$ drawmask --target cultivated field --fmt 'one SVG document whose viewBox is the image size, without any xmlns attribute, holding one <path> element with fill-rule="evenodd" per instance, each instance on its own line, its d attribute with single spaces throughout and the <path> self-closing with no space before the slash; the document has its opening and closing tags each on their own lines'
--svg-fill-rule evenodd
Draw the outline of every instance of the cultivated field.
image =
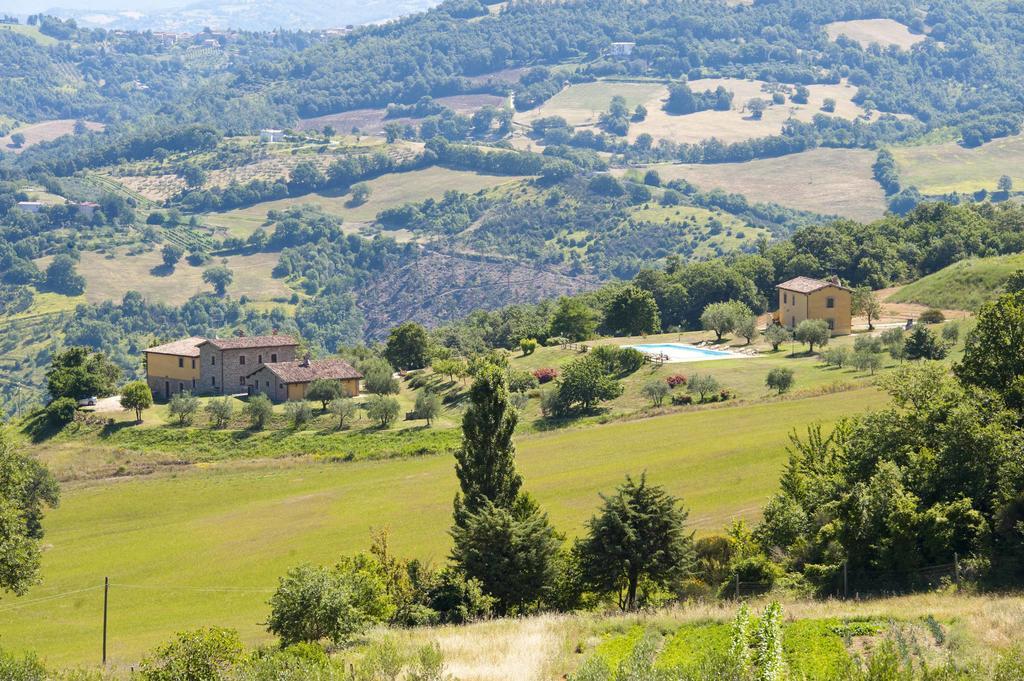
<svg viewBox="0 0 1024 681">
<path fill-rule="evenodd" d="M 871 43 L 876 43 L 884 47 L 895 46 L 905 51 L 910 49 L 914 45 L 925 40 L 927 36 L 911 33 L 907 26 L 891 19 L 868 19 L 860 20 L 834 22 L 826 25 L 825 29 L 831 40 L 835 41 L 840 34 L 860 43 L 864 47 L 868 47 Z"/>
<path fill-rule="evenodd" d="M 159 250 L 137 255 L 116 254 L 113 258 L 93 251 L 83 252 L 77 269 L 86 280 L 86 298 L 89 302 L 120 301 L 128 290 L 136 290 L 148 299 L 172 305 L 180 305 L 197 293 L 212 291 L 212 287 L 202 281 L 203 270 L 207 267 L 223 262 L 234 272 L 234 280 L 227 290 L 235 298 L 245 295 L 258 300 L 268 300 L 274 297 L 290 296 L 292 292 L 282 281 L 271 277 L 271 272 L 278 259 L 277 253 L 262 253 L 215 258 L 210 264 L 200 267 L 193 267 L 184 260 L 179 262 L 173 273 L 165 274 Z"/>
<path fill-rule="evenodd" d="M 168 474 L 66 486 L 60 507 L 48 513 L 42 584 L 22 600 L 1 600 L 0 636 L 8 650 L 35 649 L 54 664 L 93 663 L 97 661 L 103 576 L 111 577 L 110 655 L 117 664 L 128 664 L 175 631 L 213 624 L 238 628 L 249 643 L 268 639 L 260 623 L 267 616 L 266 600 L 286 568 L 306 560 L 325 563 L 368 546 L 370 527 L 391 527 L 393 548 L 401 555 L 432 559 L 435 565 L 445 560 L 452 499 L 456 485 L 451 457 L 429 456 L 408 459 L 334 464 L 242 462 L 203 466 Z M 680 495 L 691 510 L 691 524 L 702 532 L 718 531 L 733 517 L 753 518 L 776 486 L 789 431 L 814 421 L 826 422 L 880 405 L 877 391 L 868 388 L 769 403 L 747 404 L 519 437 L 519 464 L 527 488 L 550 513 L 554 523 L 572 537 L 599 504 L 598 491 L 613 489 L 626 473 L 648 472 L 650 478 Z M 33 604 L 36 600 L 84 589 L 90 590 Z"/>
<path fill-rule="evenodd" d="M 394 122 L 403 125 L 410 124 L 417 125 L 419 119 L 404 117 L 386 119 L 386 108 L 368 108 L 321 116 L 300 120 L 296 126 L 297 130 L 321 130 L 326 126 L 333 126 L 339 133 L 346 134 L 355 129 L 364 134 L 378 134 L 382 132 L 386 124 Z M 506 97 L 488 94 L 470 94 L 435 98 L 435 101 L 461 114 L 469 115 L 486 106 L 501 107 L 508 104 Z M 518 71 L 511 71 L 507 74 L 497 73 L 491 75 L 495 82 L 505 82 L 509 79 L 518 79 Z M 487 82 L 487 77 L 481 76 L 482 82 Z"/>
<path fill-rule="evenodd" d="M 332 215 L 336 215 L 351 223 L 361 223 L 372 222 L 380 211 L 429 198 L 439 199 L 449 190 L 471 193 L 521 179 L 517 177 L 485 175 L 473 172 L 449 170 L 438 166 L 404 173 L 393 173 L 368 181 L 371 191 L 370 199 L 360 206 L 349 206 L 350 195 L 313 194 L 257 204 L 246 208 L 219 213 L 210 213 L 202 216 L 203 224 L 225 228 L 234 236 L 246 237 L 264 223 L 268 210 L 279 210 L 299 204 L 316 204 Z"/>
<path fill-rule="evenodd" d="M 642 103 L 649 113 L 644 121 L 631 124 L 627 138 L 632 141 L 642 134 L 649 134 L 656 140 L 664 138 L 677 142 L 695 143 L 713 137 L 728 143 L 778 134 L 789 117 L 809 122 L 820 110 L 826 98 L 836 100 L 836 111 L 832 115 L 853 119 L 861 116 L 872 118 L 868 113 L 852 101 L 857 89 L 847 83 L 807 86 L 810 92 L 808 104 L 787 103 L 768 106 L 760 120 L 753 120 L 745 110 L 746 102 L 755 98 L 771 101 L 771 87 L 779 87 L 787 94 L 793 86 L 771 85 L 762 81 L 724 78 L 691 80 L 690 87 L 695 91 L 714 90 L 721 85 L 734 94 L 732 111 L 703 111 L 686 115 L 670 115 L 661 108 L 668 95 L 668 86 L 662 83 L 605 81 L 575 84 L 556 95 L 536 109 L 516 115 L 516 122 L 527 125 L 541 117 L 562 116 L 571 126 L 595 126 L 600 114 L 609 108 L 612 97 L 619 95 L 625 98 L 630 109 Z"/>
<path fill-rule="evenodd" d="M 661 164 L 653 166 L 665 181 L 679 178 L 687 180 L 703 190 L 719 189 L 744 195 L 753 202 L 772 202 L 792 208 L 868 221 L 880 218 L 886 209 L 884 192 L 872 176 L 871 167 L 877 154 L 870 150 L 820 148 L 779 158 L 758 160 L 742 163 L 710 164 Z"/>
<path fill-rule="evenodd" d="M 75 119 L 60 119 L 21 126 L 13 129 L 7 136 L 0 137 L 0 149 L 17 153 L 38 143 L 49 141 L 74 132 Z M 11 134 L 22 133 L 25 137 L 25 142 L 22 148 L 15 148 L 11 140 Z M 105 127 L 102 123 L 86 122 L 88 129 L 95 131 L 102 131 Z"/>
<path fill-rule="evenodd" d="M 1003 175 L 1009 175 L 1018 187 L 1024 187 L 1024 134 L 995 140 L 975 148 L 965 148 L 954 142 L 935 145 L 891 148 L 897 162 L 901 181 L 904 186 L 915 186 L 923 193 L 929 195 L 940 195 L 952 192 L 973 192 L 981 189 L 996 190 L 999 178 Z"/>
<path fill-rule="evenodd" d="M 977 311 L 981 305 L 995 297 L 1012 273 L 1024 267 L 1024 255 L 1013 255 L 963 260 L 925 277 L 902 288 L 889 297 L 886 302 L 897 303 L 916 303 L 944 309 Z"/>
</svg>

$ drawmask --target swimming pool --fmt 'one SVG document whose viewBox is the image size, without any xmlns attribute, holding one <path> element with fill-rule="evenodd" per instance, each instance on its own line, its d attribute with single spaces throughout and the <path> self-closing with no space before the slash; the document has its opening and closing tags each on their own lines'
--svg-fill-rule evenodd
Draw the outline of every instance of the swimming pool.
<svg viewBox="0 0 1024 681">
<path fill-rule="evenodd" d="M 644 344 L 630 346 L 646 354 L 653 355 L 664 355 L 668 358 L 667 362 L 673 363 L 702 361 L 722 359 L 737 359 L 747 357 L 747 355 L 725 351 L 708 349 L 680 343 L 663 343 L 661 344 Z"/>
</svg>

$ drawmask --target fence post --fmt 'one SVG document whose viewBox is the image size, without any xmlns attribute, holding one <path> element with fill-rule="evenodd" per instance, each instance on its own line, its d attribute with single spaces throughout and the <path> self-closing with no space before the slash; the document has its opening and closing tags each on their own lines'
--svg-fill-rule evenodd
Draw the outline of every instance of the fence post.
<svg viewBox="0 0 1024 681">
<path fill-rule="evenodd" d="M 740 577 L 738 573 L 736 573 L 735 586 L 735 593 L 736 599 L 740 599 Z"/>
<path fill-rule="evenodd" d="M 954 552 L 954 566 L 955 584 L 959 590 L 961 579 L 961 575 L 958 552 Z"/>
</svg>

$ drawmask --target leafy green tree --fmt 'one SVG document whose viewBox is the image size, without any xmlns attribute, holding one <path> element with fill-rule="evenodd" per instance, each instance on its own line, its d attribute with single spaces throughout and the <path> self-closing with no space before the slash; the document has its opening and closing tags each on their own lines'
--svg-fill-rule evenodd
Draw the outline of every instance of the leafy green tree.
<svg viewBox="0 0 1024 681">
<path fill-rule="evenodd" d="M 714 393 L 719 391 L 721 387 L 718 381 L 714 377 L 709 374 L 693 374 L 688 379 L 686 384 L 688 392 L 692 394 L 698 394 L 701 402 L 705 401 L 707 395 Z"/>
<path fill-rule="evenodd" d="M 43 536 L 42 520 L 44 507 L 56 507 L 59 501 L 59 489 L 56 481 L 44 466 L 17 446 L 6 430 L 0 428 L 0 588 L 20 596 L 25 594 L 38 580 L 41 556 L 40 540 Z"/>
<path fill-rule="evenodd" d="M 51 424 L 58 428 L 61 428 L 74 420 L 78 407 L 77 401 L 72 398 L 66 397 L 62 397 L 54 400 L 46 407 L 46 414 Z"/>
<path fill-rule="evenodd" d="M 131 410 L 135 412 L 137 422 L 142 422 L 142 412 L 153 405 L 153 395 L 147 383 L 143 381 L 137 381 L 126 384 L 122 389 L 120 400 L 120 406 L 126 410 Z"/>
<path fill-rule="evenodd" d="M 165 244 L 161 250 L 161 255 L 164 265 L 169 269 L 173 270 L 184 254 L 184 251 L 181 247 L 174 244 Z"/>
<path fill-rule="evenodd" d="M 711 303 L 705 307 L 700 319 L 704 329 L 714 331 L 718 341 L 722 340 L 724 335 L 735 330 L 739 324 L 754 316 L 752 312 L 748 306 L 738 301 L 731 300 L 726 302 Z"/>
<path fill-rule="evenodd" d="M 603 365 L 597 357 L 588 355 L 569 362 L 564 368 L 558 387 L 558 406 L 560 413 L 567 413 L 577 409 L 585 412 L 590 410 L 600 402 L 617 398 L 623 393 L 623 386 L 617 379 L 607 374 Z"/>
<path fill-rule="evenodd" d="M 1019 293 L 1024 292 L 1024 269 L 1018 269 L 1009 275 L 1004 285 L 1004 290 L 1008 293 Z"/>
<path fill-rule="evenodd" d="M 168 409 L 171 416 L 177 418 L 179 425 L 187 425 L 192 423 L 199 407 L 199 399 L 187 391 L 174 394 L 169 402 Z"/>
<path fill-rule="evenodd" d="M 523 481 L 515 467 L 515 447 L 511 439 L 518 420 L 517 412 L 511 403 L 505 373 L 497 367 L 487 367 L 479 373 L 469 391 L 469 405 L 464 414 L 462 423 L 463 441 L 461 448 L 455 453 L 456 463 L 455 470 L 461 487 L 454 500 L 454 516 L 456 526 L 462 526 L 467 514 L 480 511 L 488 501 L 499 508 L 510 509 L 518 496 Z"/>
<path fill-rule="evenodd" d="M 833 366 L 838 368 L 842 368 L 849 362 L 851 354 L 850 349 L 844 346 L 830 347 L 822 351 L 821 356 L 823 361 L 829 366 Z"/>
<path fill-rule="evenodd" d="M 776 390 L 780 395 L 791 390 L 795 380 L 794 370 L 787 368 L 777 367 L 770 370 L 766 379 L 766 386 L 770 389 Z"/>
<path fill-rule="evenodd" d="M 263 430 L 272 417 L 273 413 L 273 406 L 269 397 L 263 394 L 258 394 L 249 397 L 243 409 L 246 416 L 250 423 L 250 427 L 256 430 Z"/>
<path fill-rule="evenodd" d="M 512 508 L 499 507 L 487 499 L 478 510 L 466 513 L 461 524 L 456 524 L 451 531 L 453 539 L 452 558 L 466 574 L 480 582 L 486 592 L 495 599 L 495 608 L 498 613 L 523 612 L 527 606 L 538 602 L 553 579 L 559 540 L 546 515 L 541 512 L 527 495 L 519 495 Z"/>
<path fill-rule="evenodd" d="M 564 296 L 558 300 L 551 322 L 551 335 L 557 337 L 562 337 L 575 342 L 586 340 L 593 337 L 597 326 L 594 313 L 584 302 L 578 299 Z"/>
<path fill-rule="evenodd" d="M 210 399 L 204 408 L 215 428 L 220 429 L 225 428 L 230 422 L 234 412 L 234 399 L 228 395 L 223 397 Z M 252 413 L 250 407 L 258 396 L 253 396 L 246 405 L 246 411 L 252 418 Z"/>
<path fill-rule="evenodd" d="M 339 429 L 344 429 L 346 424 L 354 420 L 358 411 L 358 407 L 353 399 L 346 397 L 338 397 L 331 401 L 328 408 L 333 415 L 338 418 L 339 424 Z"/>
<path fill-rule="evenodd" d="M 867 350 L 854 351 L 851 361 L 854 367 L 860 371 L 866 371 L 873 375 L 877 370 L 881 368 L 883 363 L 881 355 Z"/>
<path fill-rule="evenodd" d="M 366 403 L 366 409 L 368 417 L 377 422 L 380 428 L 389 428 L 397 418 L 400 412 L 401 407 L 397 399 L 386 395 L 378 394 L 370 396 Z"/>
<path fill-rule="evenodd" d="M 1011 177 L 1007 175 L 1003 175 L 999 178 L 997 186 L 998 191 L 1004 194 L 1008 194 L 1012 191 L 1013 187 L 1013 182 Z"/>
<path fill-rule="evenodd" d="M 852 314 L 858 316 L 866 316 L 869 330 L 874 330 L 873 322 L 881 316 L 882 312 L 882 304 L 874 294 L 870 287 L 864 286 L 855 289 L 852 298 Z"/>
<path fill-rule="evenodd" d="M 385 578 L 378 562 L 364 553 L 344 559 L 331 569 L 305 564 L 293 568 L 280 578 L 278 588 L 270 600 L 271 612 L 267 622 L 268 631 L 278 636 L 284 645 L 306 642 L 316 642 L 327 639 L 337 644 L 347 642 L 373 625 L 388 620 L 396 607 L 387 594 Z"/>
<path fill-rule="evenodd" d="M 956 322 L 949 322 L 942 327 L 941 335 L 944 342 L 951 347 L 956 345 L 959 340 L 960 334 L 960 325 Z"/>
<path fill-rule="evenodd" d="M 343 392 L 341 384 L 337 380 L 325 379 L 315 379 L 309 386 L 306 393 L 306 399 L 316 402 L 320 402 L 322 406 L 322 410 L 326 411 L 330 402 L 342 396 Z"/>
<path fill-rule="evenodd" d="M 81 295 L 85 290 L 86 280 L 77 273 L 75 261 L 70 256 L 62 254 L 55 257 L 48 266 L 45 272 L 45 288 L 50 291 L 70 296 Z"/>
<path fill-rule="evenodd" d="M 204 282 L 209 284 L 214 287 L 215 292 L 220 296 L 226 295 L 227 288 L 233 280 L 233 272 L 227 266 L 214 266 L 203 271 L 202 278 Z"/>
<path fill-rule="evenodd" d="M 71 347 L 56 354 L 46 375 L 48 393 L 54 398 L 67 397 L 77 400 L 95 396 L 100 397 L 110 396 L 114 393 L 121 371 L 104 353 L 92 351 L 84 347 Z"/>
<path fill-rule="evenodd" d="M 400 383 L 394 375 L 394 369 L 388 361 L 381 358 L 377 358 L 361 363 L 361 370 L 364 375 L 363 384 L 368 392 L 380 395 L 395 394 L 400 393 Z"/>
<path fill-rule="evenodd" d="M 766 340 L 772 345 L 773 351 L 778 351 L 780 345 L 792 339 L 792 333 L 780 324 L 770 324 L 764 335 Z"/>
<path fill-rule="evenodd" d="M 464 360 L 452 358 L 434 360 L 431 367 L 434 373 L 445 376 L 449 379 L 449 382 L 454 383 L 455 379 L 464 375 L 467 370 L 466 364 Z"/>
<path fill-rule="evenodd" d="M 426 419 L 428 427 L 440 415 L 443 407 L 441 399 L 437 394 L 429 390 L 423 390 L 417 396 L 415 402 L 414 410 L 418 418 Z"/>
<path fill-rule="evenodd" d="M 310 421 L 312 417 L 312 411 L 305 400 L 291 400 L 285 403 L 285 412 L 292 424 L 293 429 L 298 429 Z"/>
<path fill-rule="evenodd" d="M 831 336 L 831 332 L 826 321 L 822 320 L 812 320 L 808 319 L 803 321 L 798 324 L 794 332 L 794 338 L 799 342 L 808 345 L 809 349 L 809 353 L 813 353 L 815 345 L 822 346 L 826 345 L 829 341 Z"/>
<path fill-rule="evenodd" d="M 158 648 L 152 655 L 145 658 L 140 665 L 138 675 L 144 681 L 222 681 L 244 657 L 243 645 L 236 631 L 217 627 L 177 633 L 174 640 Z"/>
<path fill-rule="evenodd" d="M 24 134 L 20 132 L 17 132 L 10 135 L 11 142 L 15 148 L 22 148 L 26 142 L 26 138 Z"/>
<path fill-rule="evenodd" d="M 643 335 L 659 332 L 661 325 L 660 314 L 654 297 L 650 292 L 634 286 L 627 286 L 616 293 L 609 302 L 605 312 L 604 327 L 614 335 L 625 335 L 632 336 Z"/>
<path fill-rule="evenodd" d="M 644 396 L 651 400 L 653 406 L 658 407 L 662 406 L 665 399 L 671 392 L 669 385 L 663 380 L 654 378 L 646 382 L 642 388 L 642 392 Z"/>
<path fill-rule="evenodd" d="M 945 358 L 947 351 L 945 344 L 939 339 L 935 332 L 923 325 L 916 325 L 906 337 L 905 346 L 906 358 L 910 360 L 924 359 L 929 360 L 939 360 Z"/>
<path fill-rule="evenodd" d="M 752 314 L 750 315 L 740 316 L 734 329 L 735 333 L 745 339 L 748 346 L 758 334 L 757 327 L 757 317 Z"/>
<path fill-rule="evenodd" d="M 520 346 L 523 356 L 527 356 L 533 354 L 538 346 L 537 340 L 532 338 L 524 338 L 520 340 Z"/>
<path fill-rule="evenodd" d="M 425 328 L 421 325 L 414 322 L 405 322 L 391 330 L 383 355 L 391 365 L 401 370 L 419 369 L 429 365 L 430 360 L 429 353 L 429 338 Z"/>
<path fill-rule="evenodd" d="M 966 337 L 963 360 L 953 369 L 957 376 L 966 384 L 996 391 L 1001 394 L 1010 406 L 1018 410 L 1024 409 L 1024 293 L 1002 295 L 996 300 L 986 304 L 979 310 L 975 327 Z"/>
<path fill-rule="evenodd" d="M 588 521 L 588 533 L 579 548 L 583 571 L 587 581 L 598 593 L 617 593 L 619 607 L 625 611 L 638 607 L 638 587 L 642 579 L 665 589 L 689 573 L 694 556 L 692 534 L 686 531 L 687 512 L 677 499 L 660 487 L 648 485 L 645 473 L 636 481 L 630 475 L 612 496 L 601 495 L 603 502 L 600 512 Z"/>
<path fill-rule="evenodd" d="M 369 185 L 365 182 L 361 182 L 351 186 L 351 193 L 350 204 L 353 206 L 360 206 L 366 203 L 369 199 L 372 191 Z"/>
</svg>

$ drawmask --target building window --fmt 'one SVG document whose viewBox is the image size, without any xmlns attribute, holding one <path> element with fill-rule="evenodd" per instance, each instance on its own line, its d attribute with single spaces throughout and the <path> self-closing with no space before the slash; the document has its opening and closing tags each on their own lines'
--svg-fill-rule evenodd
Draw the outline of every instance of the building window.
<svg viewBox="0 0 1024 681">
<path fill-rule="evenodd" d="M 832 310 L 835 306 L 835 299 L 832 297 L 828 297 L 826 300 L 826 307 Z"/>
<path fill-rule="evenodd" d="M 279 389 L 283 390 L 285 386 L 283 385 L 285 384 L 279 384 Z"/>
<path fill-rule="evenodd" d="M 272 353 L 271 356 L 271 363 L 277 363 L 277 355 L 276 353 Z"/>
<path fill-rule="evenodd" d="M 196 385 L 196 380 L 194 377 L 192 380 L 192 388 L 194 389 Z"/>
<path fill-rule="evenodd" d="M 184 364 L 184 359 L 183 357 L 179 357 L 178 360 L 178 364 L 179 368 L 183 368 Z"/>
<path fill-rule="evenodd" d="M 211 355 L 211 365 L 215 365 L 216 363 L 216 357 L 215 355 Z"/>
<path fill-rule="evenodd" d="M 783 295 L 783 300 L 784 304 L 788 304 L 788 295 L 789 294 L 785 293 Z"/>
<path fill-rule="evenodd" d="M 245 362 L 246 359 L 244 355 L 243 355 L 239 357 L 239 364 L 241 365 L 245 365 L 246 361 Z"/>
<path fill-rule="evenodd" d="M 196 362 L 195 358 L 192 358 L 191 363 L 191 368 L 194 369 L 196 368 Z"/>
<path fill-rule="evenodd" d="M 212 386 L 216 387 L 216 377 L 214 376 L 212 377 L 211 378 Z"/>
<path fill-rule="evenodd" d="M 245 386 L 246 380 L 244 376 L 240 376 L 240 384 Z"/>
<path fill-rule="evenodd" d="M 184 392 L 184 385 L 183 383 L 179 383 L 179 393 L 182 392 Z"/>
<path fill-rule="evenodd" d="M 828 319 L 827 321 L 829 330 L 834 330 L 835 326 L 835 320 L 833 319 Z"/>
<path fill-rule="evenodd" d="M 261 364 L 263 363 L 262 354 L 258 354 L 258 363 Z"/>
</svg>

